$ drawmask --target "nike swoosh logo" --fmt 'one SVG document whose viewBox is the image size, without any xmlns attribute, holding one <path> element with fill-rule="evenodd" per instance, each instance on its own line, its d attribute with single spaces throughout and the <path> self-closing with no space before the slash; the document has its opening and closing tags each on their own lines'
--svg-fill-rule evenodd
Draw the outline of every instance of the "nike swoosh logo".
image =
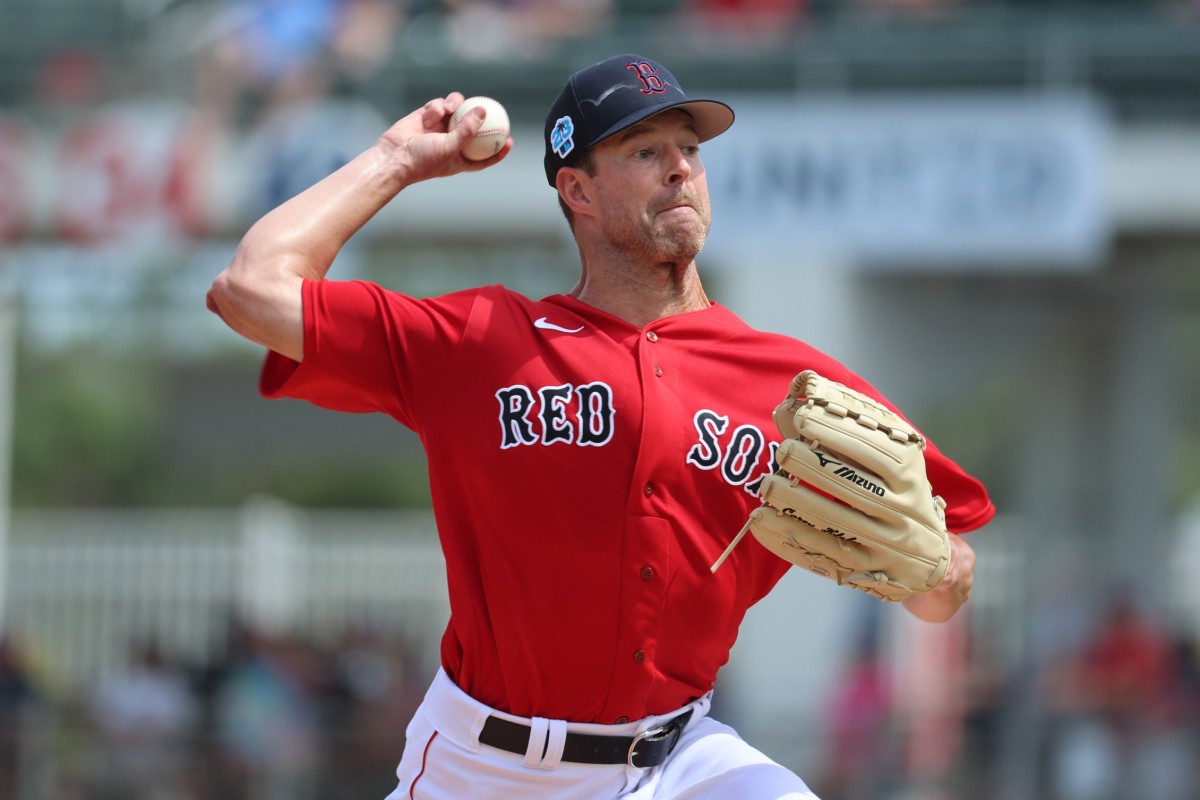
<svg viewBox="0 0 1200 800">
<path fill-rule="evenodd" d="M 550 322 L 544 316 L 533 321 L 533 323 L 536 328 L 547 330 L 552 330 L 570 334 L 577 333 L 584 330 L 584 326 L 573 329 L 563 327 Z"/>
</svg>

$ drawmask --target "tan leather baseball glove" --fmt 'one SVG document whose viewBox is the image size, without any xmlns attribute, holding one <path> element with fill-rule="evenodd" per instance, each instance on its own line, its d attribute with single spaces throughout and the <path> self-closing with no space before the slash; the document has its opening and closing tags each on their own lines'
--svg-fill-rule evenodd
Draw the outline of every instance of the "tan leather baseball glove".
<svg viewBox="0 0 1200 800">
<path fill-rule="evenodd" d="M 947 573 L 951 556 L 942 497 L 933 496 L 924 465 L 925 439 L 890 409 L 861 393 L 807 370 L 793 380 L 787 398 L 774 410 L 774 419 L 784 439 L 775 456 L 781 469 L 764 480 L 758 492 L 764 504 L 752 512 L 742 530 L 711 569 L 716 570 L 747 531 L 776 555 L 812 572 L 894 603 L 935 587 Z"/>
</svg>

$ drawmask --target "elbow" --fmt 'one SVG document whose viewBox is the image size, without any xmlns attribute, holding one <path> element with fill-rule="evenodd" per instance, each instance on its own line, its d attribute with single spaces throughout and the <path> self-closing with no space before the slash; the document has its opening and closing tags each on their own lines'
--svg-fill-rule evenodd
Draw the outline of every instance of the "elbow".
<svg viewBox="0 0 1200 800">
<path fill-rule="evenodd" d="M 205 302 L 209 311 L 215 314 L 230 328 L 240 335 L 251 339 L 252 330 L 246 324 L 254 319 L 254 288 L 240 282 L 236 273 L 228 267 L 215 278 L 206 295 Z"/>
<path fill-rule="evenodd" d="M 207 309 L 218 316 L 223 318 L 221 308 L 227 292 L 227 279 L 224 272 L 216 278 L 206 294 L 205 301 Z"/>
<path fill-rule="evenodd" d="M 230 271 L 226 269 L 216 277 L 205 296 L 205 301 L 207 309 L 218 316 L 228 325 L 233 326 L 233 321 L 237 316 L 236 311 L 239 293 L 235 284 L 234 278 L 230 275 Z"/>
<path fill-rule="evenodd" d="M 206 295 L 206 307 L 219 317 L 226 326 L 243 338 L 299 361 L 302 353 L 303 321 L 301 294 L 302 280 L 299 276 L 240 269 L 236 264 L 227 268 L 216 277 Z"/>
</svg>

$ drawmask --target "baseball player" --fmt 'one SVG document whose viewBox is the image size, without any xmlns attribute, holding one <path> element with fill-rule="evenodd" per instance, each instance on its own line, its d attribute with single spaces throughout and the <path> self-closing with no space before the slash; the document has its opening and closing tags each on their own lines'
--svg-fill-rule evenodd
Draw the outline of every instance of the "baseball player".
<svg viewBox="0 0 1200 800">
<path fill-rule="evenodd" d="M 720 101 L 689 98 L 667 68 L 641 55 L 620 55 L 572 74 L 545 120 L 545 178 L 556 191 L 579 248 L 581 269 L 573 290 L 534 301 L 498 285 L 429 298 L 409 297 L 371 283 L 325 278 L 341 246 L 392 198 L 420 181 L 488 168 L 507 156 L 513 140 L 487 161 L 467 161 L 460 152 L 480 125 L 484 112 L 470 111 L 453 130 L 447 122 L 464 95 L 435 98 L 397 122 L 355 160 L 263 217 L 250 229 L 208 295 L 208 306 L 238 333 L 269 348 L 259 384 L 263 396 L 300 398 L 336 411 L 386 413 L 419 434 L 427 452 L 434 510 L 446 561 L 451 616 L 441 643 L 441 668 L 408 728 L 393 798 L 579 798 L 813 798 L 804 782 L 708 715 L 716 675 L 728 657 L 744 615 L 806 551 L 791 533 L 773 548 L 766 533 L 729 548 L 751 513 L 766 508 L 759 493 L 769 477 L 782 480 L 775 453 L 801 419 L 797 372 L 810 371 L 846 396 L 876 398 L 878 413 L 829 404 L 866 436 L 895 434 L 903 423 L 870 420 L 896 410 L 847 367 L 793 338 L 754 330 L 706 295 L 695 263 L 710 226 L 710 204 L 699 146 L 731 126 L 734 112 Z M 915 496 L 914 507 L 935 509 L 945 528 L 935 532 L 937 575 L 921 586 L 891 596 L 923 620 L 946 620 L 966 601 L 972 583 L 974 551 L 955 534 L 981 527 L 995 513 L 985 488 L 915 431 L 892 438 L 919 444 L 918 477 L 897 490 L 862 464 L 840 482 L 875 495 Z M 852 519 L 824 537 L 862 549 Z M 900 585 L 873 568 L 837 578 L 863 589 L 864 576 Z M 805 528 L 814 524 L 789 505 L 778 516 Z M 834 450 L 801 448 L 832 464 Z"/>
</svg>

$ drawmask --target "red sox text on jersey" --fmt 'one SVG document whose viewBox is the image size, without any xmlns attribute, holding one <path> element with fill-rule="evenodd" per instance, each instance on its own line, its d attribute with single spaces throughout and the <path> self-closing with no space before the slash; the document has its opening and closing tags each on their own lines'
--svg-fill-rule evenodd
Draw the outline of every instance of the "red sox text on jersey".
<svg viewBox="0 0 1200 800">
<path fill-rule="evenodd" d="M 602 381 L 575 386 L 567 384 L 534 388 L 523 385 L 507 386 L 495 392 L 499 404 L 500 446 L 505 449 L 521 446 L 552 445 L 603 446 L 611 440 L 615 430 L 616 403 L 612 388 Z M 768 443 L 764 434 L 756 425 L 740 424 L 726 437 L 731 418 L 710 409 L 701 409 L 693 415 L 697 439 L 685 456 L 686 463 L 702 470 L 717 470 L 725 482 L 754 494 L 763 478 L 776 468 L 774 460 L 778 442 Z M 758 470 L 765 452 L 769 454 L 767 471 Z"/>
</svg>

